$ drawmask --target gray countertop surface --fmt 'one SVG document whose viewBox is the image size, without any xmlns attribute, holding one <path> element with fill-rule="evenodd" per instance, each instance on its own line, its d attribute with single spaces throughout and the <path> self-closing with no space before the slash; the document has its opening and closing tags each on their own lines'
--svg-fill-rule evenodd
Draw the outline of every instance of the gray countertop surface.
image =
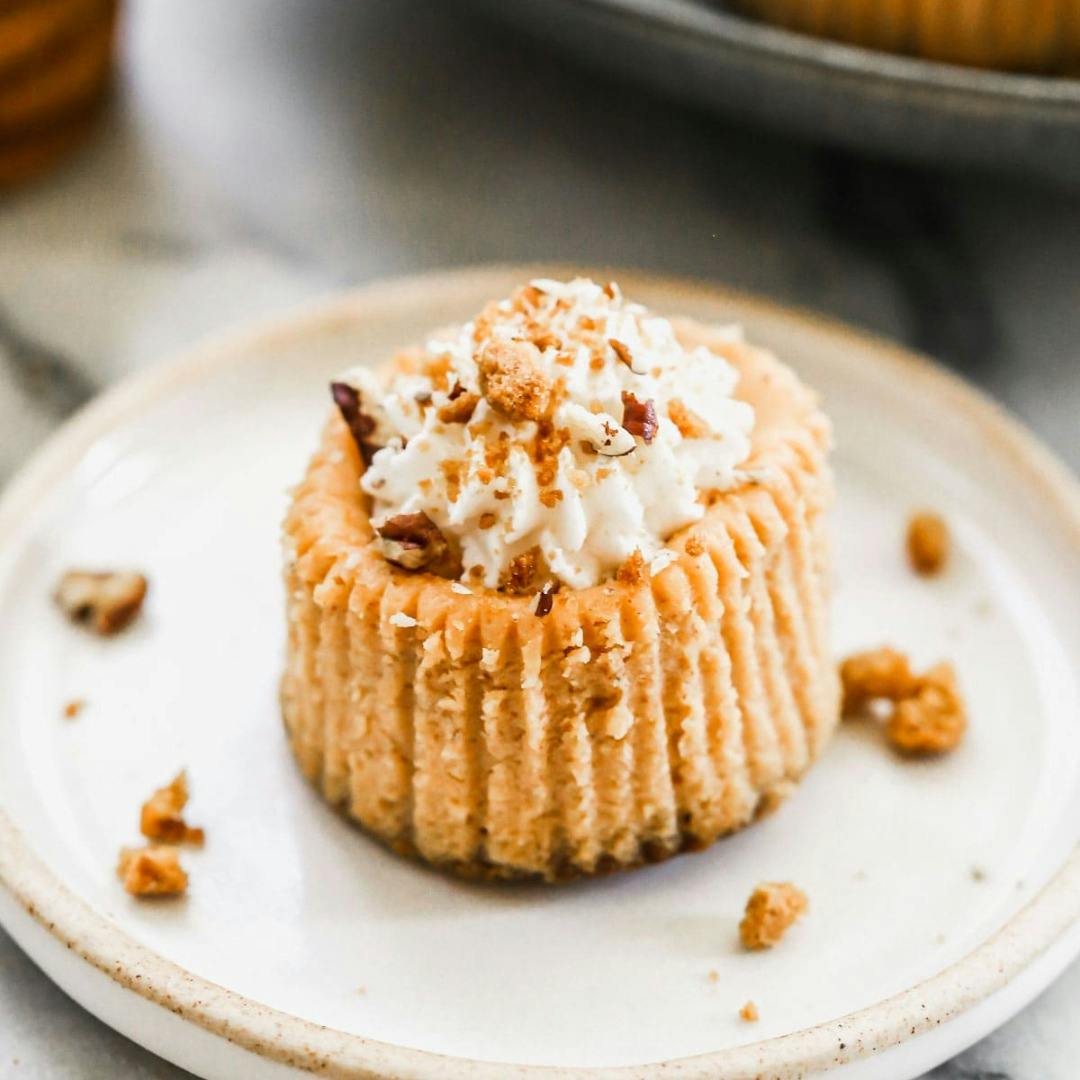
<svg viewBox="0 0 1080 1080">
<path fill-rule="evenodd" d="M 112 105 L 93 144 L 63 172 L 0 203 L 0 477 L 6 478 L 63 417 L 95 390 L 207 333 L 295 305 L 318 294 L 384 276 L 465 263 L 547 259 L 642 268 L 710 279 L 835 316 L 916 346 L 958 370 L 1017 413 L 1074 468 L 1080 467 L 1080 195 L 986 177 L 891 166 L 803 144 L 669 104 L 570 65 L 508 30 L 466 17 L 455 5 L 389 0 L 350 4 L 334 0 L 134 0 L 128 5 L 120 76 Z M 0 930 L 0 1076 L 21 1078 L 178 1077 L 184 1074 L 101 1025 L 55 988 Z M 1074 1080 L 1080 1055 L 1080 965 L 1003 1028 L 933 1074 L 939 1080 Z"/>
</svg>

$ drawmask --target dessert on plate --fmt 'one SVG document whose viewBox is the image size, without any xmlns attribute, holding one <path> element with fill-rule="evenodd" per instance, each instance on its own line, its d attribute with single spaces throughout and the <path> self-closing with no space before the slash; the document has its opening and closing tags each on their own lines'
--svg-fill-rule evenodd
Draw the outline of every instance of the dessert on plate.
<svg viewBox="0 0 1080 1080">
<path fill-rule="evenodd" d="M 354 368 L 332 385 L 334 407 L 285 523 L 288 644 L 281 699 L 290 744 L 302 769 L 330 801 L 396 850 L 471 877 L 558 879 L 636 865 L 707 845 L 776 805 L 821 751 L 837 721 L 840 693 L 828 639 L 829 425 L 810 390 L 772 355 L 746 343 L 738 329 L 663 318 L 624 298 L 616 284 L 538 279 L 377 370 Z"/>
</svg>

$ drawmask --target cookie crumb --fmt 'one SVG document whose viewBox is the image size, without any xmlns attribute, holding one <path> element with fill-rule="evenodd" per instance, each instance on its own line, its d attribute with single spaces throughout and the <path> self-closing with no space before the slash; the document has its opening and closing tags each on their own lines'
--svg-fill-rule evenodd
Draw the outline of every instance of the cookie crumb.
<svg viewBox="0 0 1080 1080">
<path fill-rule="evenodd" d="M 892 746 L 902 753 L 914 756 L 941 754 L 954 749 L 963 738 L 967 725 L 966 711 L 957 686 L 955 673 L 951 664 L 942 661 L 919 677 L 912 694 L 898 702 L 886 725 L 886 737 Z"/>
<path fill-rule="evenodd" d="M 739 926 L 740 939 L 745 949 L 752 950 L 770 948 L 779 943 L 788 929 L 808 909 L 808 900 L 805 893 L 790 882 L 777 883 L 772 882 L 758 885 L 747 902 L 744 917 Z"/>
<path fill-rule="evenodd" d="M 739 1012 L 740 1018 L 745 1022 L 757 1022 L 759 1019 L 759 1013 L 754 1001 L 747 1001 L 742 1007 Z"/>
<path fill-rule="evenodd" d="M 86 706 L 86 702 L 82 699 L 73 699 L 65 704 L 63 711 L 63 716 L 67 719 L 76 719 Z"/>
<path fill-rule="evenodd" d="M 188 876 L 181 866 L 177 849 L 166 845 L 150 845 L 137 849 L 121 849 L 117 870 L 117 874 L 129 894 L 139 897 L 160 897 L 181 895 L 186 892 L 188 885 Z"/>
<path fill-rule="evenodd" d="M 882 647 L 853 654 L 843 661 L 840 668 L 840 675 L 843 691 L 843 711 L 845 715 L 859 711 L 869 702 L 876 699 L 886 699 L 894 702 L 909 696 L 914 692 L 916 681 L 906 655 L 890 647 Z"/>
<path fill-rule="evenodd" d="M 140 573 L 128 571 L 97 571 L 71 570 L 62 575 L 54 594 L 57 604 L 72 621 L 86 626 L 101 635 L 108 636 L 117 633 L 131 623 L 140 611 L 147 592 L 148 585 L 146 577 Z"/>
<path fill-rule="evenodd" d="M 718 982 L 720 977 L 719 972 L 714 969 L 707 972 L 707 978 L 709 982 L 714 984 Z"/>
<path fill-rule="evenodd" d="M 478 395 L 466 392 L 456 395 L 451 395 L 449 402 L 445 405 L 439 408 L 436 415 L 439 420 L 444 423 L 457 423 L 464 424 L 469 422 L 480 399 Z"/>
<path fill-rule="evenodd" d="M 910 564 L 917 573 L 924 576 L 932 576 L 940 572 L 947 562 L 950 546 L 950 539 L 948 529 L 943 518 L 935 513 L 924 511 L 914 514 L 909 520 L 906 539 L 906 548 Z"/>
<path fill-rule="evenodd" d="M 205 841 L 204 829 L 189 827 L 184 820 L 183 811 L 189 798 L 186 772 L 182 770 L 170 783 L 156 790 L 141 808 L 140 821 L 140 832 L 149 839 L 169 844 L 188 843 L 200 845 Z"/>
<path fill-rule="evenodd" d="M 980 883 L 986 880 L 986 871 L 981 867 L 976 865 L 971 867 L 970 872 L 971 879 L 975 882 Z"/>
<path fill-rule="evenodd" d="M 517 341 L 493 341 L 486 346 L 478 358 L 479 383 L 481 392 L 493 408 L 512 420 L 539 420 L 546 414 L 551 399 L 552 383 L 540 364 L 540 352 L 531 342 Z"/>
</svg>

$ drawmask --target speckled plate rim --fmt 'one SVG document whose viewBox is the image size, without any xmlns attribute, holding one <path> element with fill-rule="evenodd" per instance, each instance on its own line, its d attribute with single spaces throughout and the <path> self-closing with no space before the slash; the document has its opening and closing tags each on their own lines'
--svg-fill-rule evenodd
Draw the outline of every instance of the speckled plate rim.
<svg viewBox="0 0 1080 1080">
<path fill-rule="evenodd" d="M 930 93 L 950 91 L 992 101 L 1054 106 L 1073 111 L 1080 110 L 1080 79 L 964 66 L 877 50 L 805 34 L 760 22 L 717 6 L 672 4 L 659 0 L 571 0 L 580 7 L 609 12 L 616 17 L 640 20 L 651 24 L 654 28 L 730 45 L 765 56 L 780 58 L 812 69 L 832 71 L 860 78 L 882 79 Z"/>
<path fill-rule="evenodd" d="M 141 944 L 71 892 L 39 858 L 0 807 L 0 879 L 20 916 L 28 916 L 58 944 L 130 991 L 238 1047 L 276 1063 L 334 1077 L 410 1077 L 422 1080 L 601 1077 L 610 1080 L 725 1076 L 728 1080 L 768 1077 L 785 1080 L 865 1059 L 899 1046 L 984 1002 L 1016 977 L 1034 973 L 1015 1008 L 1031 999 L 1080 948 L 1080 897 L 1080 845 L 1072 851 L 1050 882 L 997 932 L 960 960 L 911 988 L 849 1015 L 780 1037 L 702 1055 L 636 1066 L 581 1069 L 482 1062 L 401 1047 L 321 1026 L 269 1007 L 197 976 Z M 849 342 L 965 416 L 1023 472 L 1060 520 L 1063 535 L 1080 551 L 1080 485 L 1065 466 L 992 401 L 922 357 L 836 322 L 702 283 L 632 272 L 546 265 L 501 265 L 446 271 L 374 284 L 330 299 L 297 313 L 196 346 L 169 362 L 125 380 L 90 404 L 58 431 L 10 484 L 0 500 L 0 545 L 6 542 L 20 516 L 65 476 L 92 442 L 139 409 L 227 365 L 243 366 L 271 341 L 297 338 L 338 324 L 351 326 L 392 309 L 404 314 L 421 297 L 447 302 L 459 293 L 496 294 L 511 279 L 579 272 L 618 278 L 629 290 L 668 290 L 672 296 L 737 305 L 747 312 Z M 983 1030 L 1005 1018 L 1000 1011 Z"/>
</svg>

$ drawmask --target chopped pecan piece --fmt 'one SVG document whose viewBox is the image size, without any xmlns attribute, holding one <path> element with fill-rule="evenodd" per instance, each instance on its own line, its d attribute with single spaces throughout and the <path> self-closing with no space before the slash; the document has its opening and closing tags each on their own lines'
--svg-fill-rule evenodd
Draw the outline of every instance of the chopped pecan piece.
<svg viewBox="0 0 1080 1080">
<path fill-rule="evenodd" d="M 771 948 L 780 941 L 788 929 L 807 909 L 808 901 L 804 892 L 791 883 L 763 883 L 756 888 L 747 902 L 744 917 L 739 926 L 740 938 L 745 949 L 752 950 Z"/>
<path fill-rule="evenodd" d="M 435 523 L 423 512 L 408 514 L 398 514 L 376 528 L 384 557 L 389 561 L 407 570 L 433 569 L 446 563 L 449 553 L 449 545 Z"/>
<path fill-rule="evenodd" d="M 930 755 L 944 753 L 955 748 L 963 738 L 967 725 L 966 711 L 958 688 L 954 670 L 948 662 L 942 662 L 931 668 L 917 679 L 913 693 L 897 704 L 886 725 L 886 737 L 892 746 L 903 753 L 913 755 Z"/>
<path fill-rule="evenodd" d="M 331 382 L 332 397 L 351 433 L 365 466 L 370 465 L 375 452 L 382 447 L 371 441 L 377 426 L 375 418 L 363 412 L 361 402 L 361 394 L 355 387 L 343 382 Z"/>
<path fill-rule="evenodd" d="M 623 391 L 621 396 L 624 409 L 622 425 L 630 434 L 640 438 L 647 444 L 651 443 L 658 429 L 658 420 L 653 400 L 639 401 L 634 394 L 628 391 Z"/>
<path fill-rule="evenodd" d="M 544 617 L 550 613 L 553 607 L 553 600 L 554 596 L 559 590 L 561 583 L 557 580 L 552 579 L 545 583 L 539 592 L 535 609 L 535 613 L 537 617 Z"/>
<path fill-rule="evenodd" d="M 636 549 L 616 570 L 616 581 L 629 586 L 638 586 L 649 578 L 648 566 L 640 549 Z"/>
<path fill-rule="evenodd" d="M 915 688 L 915 679 L 906 655 L 888 646 L 851 655 L 840 666 L 840 674 L 843 691 L 843 712 L 847 714 L 858 711 L 869 702 L 876 699 L 886 699 L 894 702 L 910 695 Z"/>
<path fill-rule="evenodd" d="M 189 797 L 186 774 L 183 770 L 169 784 L 156 790 L 142 806 L 140 820 L 140 830 L 148 839 L 173 844 L 185 842 L 200 845 L 205 841 L 204 829 L 188 827 L 182 813 Z"/>
<path fill-rule="evenodd" d="M 117 874 L 129 894 L 140 897 L 176 896 L 186 892 L 189 877 L 180 865 L 177 848 L 161 845 L 149 845 L 139 849 L 122 849 L 117 868 Z"/>
<path fill-rule="evenodd" d="M 147 579 L 141 574 L 133 572 L 96 572 L 73 570 L 65 573 L 61 578 L 55 593 L 56 602 L 72 621 L 84 624 L 99 634 L 110 635 L 122 630 L 134 619 L 140 610 L 148 588 Z"/>
<path fill-rule="evenodd" d="M 943 569 L 949 554 L 949 533 L 945 522 L 941 516 L 930 512 L 921 512 L 912 516 L 908 525 L 906 544 L 909 560 L 913 568 L 919 575 L 930 576 L 935 575 Z"/>
<path fill-rule="evenodd" d="M 551 400 L 552 384 L 541 363 L 539 350 L 529 341 L 494 341 L 485 346 L 478 359 L 480 390 L 492 407 L 512 420 L 539 420 L 547 411 Z"/>
</svg>

